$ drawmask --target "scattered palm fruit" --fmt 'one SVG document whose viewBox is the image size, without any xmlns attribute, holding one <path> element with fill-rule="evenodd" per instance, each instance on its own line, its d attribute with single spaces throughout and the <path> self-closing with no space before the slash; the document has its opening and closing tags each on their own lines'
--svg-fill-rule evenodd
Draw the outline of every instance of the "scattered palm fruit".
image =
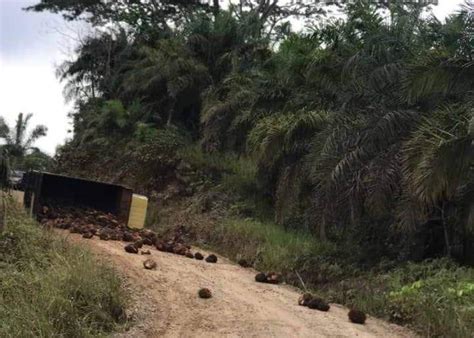
<svg viewBox="0 0 474 338">
<path fill-rule="evenodd" d="M 127 253 L 131 253 L 136 254 L 138 253 L 138 248 L 133 244 L 129 244 L 125 246 L 124 249 Z"/>
<path fill-rule="evenodd" d="M 268 272 L 266 276 L 267 280 L 267 283 L 274 284 L 279 284 L 282 282 L 282 278 L 281 274 L 279 274 L 272 272 Z"/>
<path fill-rule="evenodd" d="M 203 260 L 204 258 L 204 256 L 200 253 L 198 252 L 194 254 L 194 258 L 198 260 Z"/>
<path fill-rule="evenodd" d="M 212 297 L 212 295 L 211 291 L 207 288 L 203 288 L 198 291 L 198 293 L 199 297 L 204 299 L 208 299 Z"/>
<path fill-rule="evenodd" d="M 140 232 L 141 237 L 145 240 L 146 238 L 146 242 L 143 244 L 149 245 L 153 245 L 156 243 L 157 239 L 157 234 L 151 230 L 147 229 L 142 229 Z"/>
<path fill-rule="evenodd" d="M 267 278 L 265 273 L 259 273 L 255 276 L 255 280 L 260 283 L 265 283 L 267 282 Z"/>
<path fill-rule="evenodd" d="M 151 254 L 150 250 L 141 250 L 141 255 L 151 255 Z"/>
<path fill-rule="evenodd" d="M 153 243 L 151 239 L 149 238 L 143 238 L 142 243 L 143 241 L 143 245 L 153 245 Z"/>
<path fill-rule="evenodd" d="M 311 309 L 316 309 L 322 311 L 328 311 L 330 308 L 329 304 L 326 303 L 323 299 L 316 297 L 309 301 L 307 306 Z"/>
<path fill-rule="evenodd" d="M 127 231 L 123 233 L 122 240 L 125 242 L 134 242 L 135 240 L 134 236 L 129 232 Z"/>
<path fill-rule="evenodd" d="M 188 250 L 187 247 L 182 244 L 179 243 L 174 246 L 172 251 L 176 254 L 184 256 Z"/>
<path fill-rule="evenodd" d="M 149 229 L 135 230 L 128 228 L 125 224 L 120 222 L 114 215 L 93 209 L 67 206 L 52 206 L 49 204 L 43 206 L 37 216 L 40 222 L 46 227 L 53 227 L 63 229 L 69 229 L 70 232 L 80 234 L 85 238 L 92 238 L 95 234 L 102 240 L 113 240 L 133 243 L 133 245 L 124 247 L 127 252 L 136 253 L 145 245 L 154 245 L 160 251 L 182 255 L 185 255 L 190 258 L 203 259 L 204 257 L 199 258 L 199 255 L 193 256 L 190 251 L 191 247 L 185 244 L 183 238 L 186 234 L 184 226 L 179 227 L 169 236 L 167 240 L 158 240 L 157 234 L 153 231 Z M 141 251 L 142 254 L 147 254 L 147 251 Z"/>
<path fill-rule="evenodd" d="M 161 241 L 157 241 L 155 244 L 156 249 L 163 252 L 165 251 L 164 248 L 164 243 Z"/>
<path fill-rule="evenodd" d="M 308 304 L 313 298 L 312 294 L 308 293 L 304 293 L 306 294 L 301 295 L 298 300 L 298 304 L 301 306 L 308 306 Z"/>
<path fill-rule="evenodd" d="M 172 253 L 176 252 L 175 251 L 174 248 L 174 244 L 171 242 L 166 242 L 164 246 L 165 252 Z"/>
<path fill-rule="evenodd" d="M 110 238 L 108 234 L 109 233 L 103 232 L 101 232 L 99 236 L 100 239 L 106 241 L 108 241 Z"/>
<path fill-rule="evenodd" d="M 111 232 L 110 237 L 111 240 L 118 241 L 122 240 L 123 236 L 121 233 L 117 232 Z"/>
<path fill-rule="evenodd" d="M 255 277 L 255 279 L 256 281 L 261 283 L 278 284 L 282 282 L 282 278 L 281 274 L 278 274 L 274 272 L 265 273 L 261 272 L 263 273 L 258 273 Z"/>
<path fill-rule="evenodd" d="M 358 324 L 364 324 L 366 320 L 366 314 L 363 312 L 358 310 L 352 309 L 351 309 L 348 314 L 348 316 L 351 322 Z"/>
<path fill-rule="evenodd" d="M 206 257 L 205 261 L 209 263 L 216 263 L 217 261 L 217 256 L 213 254 L 209 255 L 208 257 Z"/>
<path fill-rule="evenodd" d="M 89 232 L 85 232 L 87 233 L 84 233 L 82 237 L 88 239 L 90 239 L 94 236 L 93 233 Z"/>
<path fill-rule="evenodd" d="M 245 259 L 240 259 L 238 262 L 238 264 L 242 267 L 247 268 L 251 266 Z"/>
<path fill-rule="evenodd" d="M 160 241 L 157 241 L 155 245 L 157 249 L 158 250 L 164 252 L 168 252 L 172 253 L 174 252 L 174 248 L 172 243 Z"/>
<path fill-rule="evenodd" d="M 78 226 L 72 226 L 70 229 L 70 233 L 80 233 L 80 230 Z"/>
<path fill-rule="evenodd" d="M 131 232 L 132 238 L 132 240 L 130 241 L 135 242 L 141 240 L 142 238 L 138 233 L 134 232 L 132 234 Z"/>
<path fill-rule="evenodd" d="M 154 261 L 150 259 L 148 259 L 143 262 L 144 268 L 149 270 L 156 269 L 157 265 L 158 264 Z"/>
<path fill-rule="evenodd" d="M 134 243 L 133 245 L 137 248 L 142 248 L 143 246 L 143 240 L 139 240 L 135 242 Z"/>
</svg>

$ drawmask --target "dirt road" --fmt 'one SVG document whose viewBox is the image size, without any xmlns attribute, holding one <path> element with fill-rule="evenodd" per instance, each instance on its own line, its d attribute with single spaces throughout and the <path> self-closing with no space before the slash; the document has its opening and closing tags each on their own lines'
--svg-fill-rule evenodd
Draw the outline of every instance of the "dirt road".
<svg viewBox="0 0 474 338">
<path fill-rule="evenodd" d="M 133 298 L 132 315 L 137 323 L 127 332 L 117 337 L 411 337 L 411 333 L 405 329 L 370 317 L 365 325 L 352 324 L 348 321 L 346 308 L 332 303 L 328 313 L 297 306 L 299 291 L 288 286 L 260 284 L 254 281 L 255 271 L 251 269 L 245 269 L 221 257 L 216 265 L 151 249 L 151 257 L 124 253 L 122 242 L 101 241 L 96 238 L 89 240 L 82 239 L 79 235 L 67 235 L 70 240 L 90 248 L 94 253 L 112 263 L 124 276 Z M 197 291 L 204 286 L 212 290 L 213 298 L 206 300 L 198 298 Z M 142 263 L 146 258 L 152 258 L 159 264 L 156 270 L 144 270 Z"/>
</svg>

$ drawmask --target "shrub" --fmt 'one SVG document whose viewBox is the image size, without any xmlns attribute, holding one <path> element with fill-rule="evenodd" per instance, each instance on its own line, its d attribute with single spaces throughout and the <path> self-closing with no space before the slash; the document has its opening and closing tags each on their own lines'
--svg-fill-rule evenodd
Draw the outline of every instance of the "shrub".
<svg viewBox="0 0 474 338">
<path fill-rule="evenodd" d="M 446 259 L 441 259 L 422 263 L 410 263 L 403 267 L 397 269 L 390 274 L 388 299 L 390 306 L 390 315 L 392 320 L 404 324 L 410 324 L 415 328 L 429 336 L 469 337 L 474 331 L 474 270 L 457 266 L 456 264 Z"/>
<path fill-rule="evenodd" d="M 229 257 L 236 260 L 243 258 L 250 262 L 255 262 L 255 268 L 262 271 L 274 271 L 290 273 L 296 269 L 301 268 L 301 257 L 318 256 L 331 250 L 331 246 L 317 242 L 309 233 L 287 232 L 281 227 L 271 223 L 264 222 L 248 219 L 244 220 L 240 219 L 226 219 L 214 226 L 204 229 L 199 229 L 199 240 L 217 249 L 224 254 Z"/>
</svg>

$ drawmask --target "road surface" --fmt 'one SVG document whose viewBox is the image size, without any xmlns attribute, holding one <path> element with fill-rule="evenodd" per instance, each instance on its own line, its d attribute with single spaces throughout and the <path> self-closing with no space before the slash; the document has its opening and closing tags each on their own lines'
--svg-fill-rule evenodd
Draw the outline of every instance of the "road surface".
<svg viewBox="0 0 474 338">
<path fill-rule="evenodd" d="M 132 304 L 129 312 L 135 322 L 129 331 L 116 335 L 118 337 L 285 337 L 414 337 L 407 329 L 369 317 L 365 325 L 359 325 L 349 322 L 347 315 L 348 309 L 332 303 L 329 312 L 323 312 L 296 305 L 300 293 L 297 289 L 284 285 L 259 284 L 254 281 L 255 270 L 243 268 L 220 256 L 216 264 L 158 251 L 150 246 L 151 255 L 128 254 L 123 250 L 124 242 L 101 241 L 97 238 L 89 240 L 67 233 L 67 238 L 75 243 L 88 247 L 99 257 L 114 265 L 124 278 L 126 286 L 132 295 Z M 198 290 L 204 287 L 209 288 L 214 296 L 210 299 L 200 299 L 197 295 Z M 158 265 L 157 270 L 144 270 L 143 261 L 149 258 L 154 259 Z M 206 255 L 207 251 L 197 250 Z"/>
</svg>

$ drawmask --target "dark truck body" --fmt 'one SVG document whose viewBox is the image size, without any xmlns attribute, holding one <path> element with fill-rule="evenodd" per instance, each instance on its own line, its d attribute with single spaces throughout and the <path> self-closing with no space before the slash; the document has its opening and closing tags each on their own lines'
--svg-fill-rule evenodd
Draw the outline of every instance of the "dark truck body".
<svg viewBox="0 0 474 338">
<path fill-rule="evenodd" d="M 60 175 L 50 173 L 33 171 L 24 174 L 24 180 L 25 189 L 24 200 L 25 207 L 30 208 L 33 215 L 37 215 L 43 205 L 49 202 L 59 202 L 65 206 L 73 206 L 88 207 L 113 214 L 121 221 L 127 224 L 129 216 L 133 192 L 131 189 L 123 186 Z"/>
</svg>

